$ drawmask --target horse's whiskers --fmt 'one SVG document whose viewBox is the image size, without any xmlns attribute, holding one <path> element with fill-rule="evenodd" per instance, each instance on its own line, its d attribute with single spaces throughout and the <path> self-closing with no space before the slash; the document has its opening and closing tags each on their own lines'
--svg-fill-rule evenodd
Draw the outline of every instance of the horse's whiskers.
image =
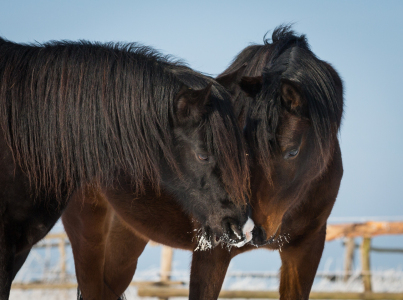
<svg viewBox="0 0 403 300">
<path fill-rule="evenodd" d="M 201 233 L 203 234 L 196 235 L 196 237 L 198 241 L 197 247 L 193 250 L 196 251 L 205 251 L 213 248 L 212 245 L 211 241 L 207 238 L 207 236 L 205 232 Z M 199 233 L 201 230 L 202 229 L 199 229 Z"/>
</svg>

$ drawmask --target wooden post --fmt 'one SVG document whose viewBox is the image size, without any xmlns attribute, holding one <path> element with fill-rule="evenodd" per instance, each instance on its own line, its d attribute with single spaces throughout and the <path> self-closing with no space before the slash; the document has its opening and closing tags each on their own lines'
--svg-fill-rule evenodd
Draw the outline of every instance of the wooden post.
<svg viewBox="0 0 403 300">
<path fill-rule="evenodd" d="M 160 278 L 161 282 L 166 282 L 170 280 L 170 274 L 172 270 L 173 249 L 170 247 L 166 246 L 162 246 L 161 263 L 161 268 L 160 273 L 161 271 Z M 159 300 L 166 300 L 170 299 L 168 297 L 164 298 L 159 297 Z"/>
<path fill-rule="evenodd" d="M 161 263 L 161 271 L 160 278 L 162 282 L 171 280 L 170 279 L 170 275 L 172 268 L 173 249 L 167 246 L 163 246 L 162 248 Z"/>
<path fill-rule="evenodd" d="M 66 279 L 66 258 L 65 243 L 65 239 L 64 237 L 60 237 L 59 239 L 59 243 L 60 261 L 60 278 L 63 283 Z"/>
<path fill-rule="evenodd" d="M 353 238 L 346 238 L 345 247 L 344 269 L 345 274 L 344 275 L 344 281 L 347 281 L 350 276 L 351 273 L 353 268 L 354 255 L 355 251 L 355 239 Z"/>
<path fill-rule="evenodd" d="M 370 265 L 370 254 L 371 242 L 371 238 L 367 237 L 364 237 L 362 242 L 361 249 L 361 254 L 362 274 L 364 287 L 364 291 L 367 292 L 371 292 L 372 290 L 371 282 Z"/>
</svg>

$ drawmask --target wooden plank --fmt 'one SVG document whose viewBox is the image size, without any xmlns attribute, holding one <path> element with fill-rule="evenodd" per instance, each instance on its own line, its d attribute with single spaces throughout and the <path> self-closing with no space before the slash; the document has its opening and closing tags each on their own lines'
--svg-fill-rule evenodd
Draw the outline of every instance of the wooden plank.
<svg viewBox="0 0 403 300">
<path fill-rule="evenodd" d="M 403 293 L 360 293 L 330 292 L 311 292 L 310 299 L 373 299 L 392 300 L 399 299 L 403 300 Z M 188 289 L 180 288 L 142 287 L 138 287 L 138 297 L 188 297 L 189 294 Z M 253 290 L 249 291 L 241 290 L 222 290 L 220 294 L 219 298 L 234 298 L 265 299 L 279 299 L 279 293 L 276 291 L 259 291 Z"/>
<path fill-rule="evenodd" d="M 77 284 L 75 283 L 13 283 L 11 287 L 11 289 L 20 289 L 24 290 L 39 289 L 48 289 L 52 290 L 59 289 L 63 290 L 64 289 L 77 289 Z"/>
<path fill-rule="evenodd" d="M 13 283 L 11 287 L 13 289 L 20 289 L 24 290 L 35 289 L 58 289 L 62 290 L 67 289 L 77 289 L 77 283 L 68 282 L 66 283 L 53 283 L 37 282 L 34 283 Z M 146 287 L 148 286 L 161 287 L 185 285 L 186 283 L 182 281 L 170 281 L 166 282 L 146 281 L 131 281 L 130 286 Z"/>
<path fill-rule="evenodd" d="M 386 253 L 394 253 L 403 254 L 403 248 L 387 248 L 381 247 L 383 248 L 377 247 L 371 247 L 370 250 L 371 252 Z M 355 247 L 356 248 L 360 248 L 360 245 L 356 244 Z"/>
<path fill-rule="evenodd" d="M 175 286 L 182 285 L 186 285 L 186 282 L 182 281 L 141 281 L 132 281 L 130 284 L 130 286 L 149 286 L 162 287 Z"/>
<path fill-rule="evenodd" d="M 60 243 L 60 242 L 57 241 L 53 242 L 44 242 L 44 239 L 33 246 L 34 249 L 43 248 L 55 248 L 59 247 Z M 68 240 L 64 240 L 65 242 L 65 247 L 70 246 L 70 242 Z"/>
<path fill-rule="evenodd" d="M 374 252 L 385 253 L 396 253 L 403 254 L 403 249 L 395 248 L 383 248 L 375 247 L 371 247 L 371 249 L 370 250 Z"/>
<path fill-rule="evenodd" d="M 326 240 L 329 241 L 345 237 L 371 237 L 379 235 L 386 235 L 403 234 L 403 222 L 374 222 L 370 222 L 362 223 L 357 223 L 330 225 L 327 226 L 327 231 Z"/>
<path fill-rule="evenodd" d="M 380 299 L 387 300 L 393 300 L 398 299 L 403 300 L 403 293 L 356 293 L 322 292 L 312 292 L 310 295 L 310 299 L 365 299 L 367 300 L 372 299 L 376 300 Z M 133 282 L 130 284 L 139 286 L 138 291 L 138 297 L 188 297 L 188 289 L 182 288 L 177 288 L 161 287 L 155 286 L 155 282 Z M 242 298 L 257 299 L 261 298 L 268 299 L 278 299 L 280 294 L 276 291 L 228 291 L 223 290 L 220 294 L 220 298 Z M 11 289 L 21 289 L 25 290 L 34 289 L 48 289 L 52 290 L 57 289 L 76 289 L 78 285 L 74 283 L 54 284 L 55 283 L 49 284 L 38 283 L 32 284 L 18 284 L 14 283 Z"/>
</svg>

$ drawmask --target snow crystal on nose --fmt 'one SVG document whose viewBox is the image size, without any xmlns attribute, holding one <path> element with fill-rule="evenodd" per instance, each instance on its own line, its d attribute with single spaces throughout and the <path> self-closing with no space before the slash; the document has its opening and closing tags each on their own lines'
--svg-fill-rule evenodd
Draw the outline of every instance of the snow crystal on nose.
<svg viewBox="0 0 403 300">
<path fill-rule="evenodd" d="M 204 233 L 197 236 L 198 240 L 198 242 L 197 247 L 193 250 L 196 251 L 205 251 L 213 248 L 211 241 L 206 237 L 205 233 Z"/>
</svg>

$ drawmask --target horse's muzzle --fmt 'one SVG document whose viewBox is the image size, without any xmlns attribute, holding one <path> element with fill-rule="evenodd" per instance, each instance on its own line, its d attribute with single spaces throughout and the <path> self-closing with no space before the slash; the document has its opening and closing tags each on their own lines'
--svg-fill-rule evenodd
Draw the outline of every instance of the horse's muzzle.
<svg viewBox="0 0 403 300">
<path fill-rule="evenodd" d="M 274 234 L 268 238 L 267 237 L 266 231 L 264 230 L 262 226 L 255 226 L 254 230 L 253 231 L 253 238 L 250 243 L 252 245 L 257 246 L 255 247 L 260 247 L 274 243 L 277 239 L 276 238 L 280 231 L 281 223 L 277 228 Z"/>
</svg>

